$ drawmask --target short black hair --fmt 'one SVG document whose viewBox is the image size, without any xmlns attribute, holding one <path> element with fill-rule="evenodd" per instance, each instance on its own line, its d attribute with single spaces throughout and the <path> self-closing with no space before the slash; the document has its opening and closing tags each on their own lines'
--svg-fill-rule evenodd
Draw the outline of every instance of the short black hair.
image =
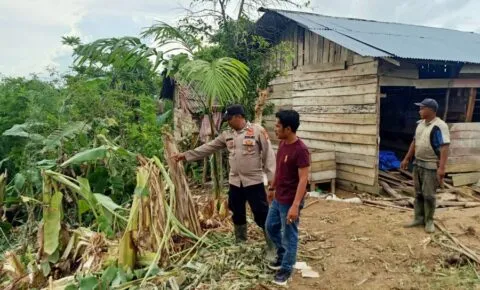
<svg viewBox="0 0 480 290">
<path fill-rule="evenodd" d="M 297 130 L 300 124 L 300 120 L 298 111 L 292 110 L 280 110 L 282 111 L 277 112 L 275 116 L 279 119 L 280 124 L 285 128 L 290 127 L 292 131 L 292 132 L 296 133 Z"/>
</svg>

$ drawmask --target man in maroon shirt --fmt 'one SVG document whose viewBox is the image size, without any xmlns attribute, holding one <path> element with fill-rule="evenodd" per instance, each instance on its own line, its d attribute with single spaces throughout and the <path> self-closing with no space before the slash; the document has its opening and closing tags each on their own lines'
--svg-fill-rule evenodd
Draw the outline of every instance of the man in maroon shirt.
<svg viewBox="0 0 480 290">
<path fill-rule="evenodd" d="M 277 136 L 281 141 L 277 155 L 277 164 L 273 183 L 269 189 L 267 198 L 271 205 L 266 222 L 266 229 L 269 236 L 276 246 L 277 250 L 277 261 L 269 265 L 270 269 L 278 270 L 274 278 L 274 283 L 278 285 L 286 285 L 288 280 L 291 276 L 296 259 L 298 240 L 298 227 L 300 210 L 303 208 L 303 200 L 306 192 L 310 162 L 310 157 L 308 149 L 304 143 L 296 136 L 296 132 L 300 124 L 299 115 L 295 110 L 284 110 L 276 114 L 277 121 L 275 131 Z"/>
</svg>

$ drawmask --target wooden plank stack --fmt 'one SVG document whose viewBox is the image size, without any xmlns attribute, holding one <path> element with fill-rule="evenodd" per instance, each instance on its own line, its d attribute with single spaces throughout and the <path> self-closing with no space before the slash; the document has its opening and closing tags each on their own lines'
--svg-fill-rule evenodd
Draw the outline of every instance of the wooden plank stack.
<svg viewBox="0 0 480 290">
<path fill-rule="evenodd" d="M 453 186 L 459 186 L 475 184 L 480 180 L 480 123 L 455 123 L 450 125 L 450 134 L 451 140 L 449 156 L 447 163 L 446 170 L 453 182 Z"/>
<path fill-rule="evenodd" d="M 402 170 L 394 170 L 392 171 L 379 171 L 379 183 L 382 188 L 382 192 L 391 197 L 387 200 L 394 206 L 402 206 L 413 207 L 415 191 L 412 173 Z M 455 187 L 451 185 L 452 180 L 446 177 L 443 187 L 437 190 L 437 207 L 480 207 L 480 189 L 474 186 L 470 187 L 465 186 L 461 187 Z"/>
<path fill-rule="evenodd" d="M 310 183 L 311 187 L 311 191 L 315 191 L 316 184 L 321 183 L 331 183 L 331 193 L 335 193 L 336 164 L 335 153 L 334 151 L 319 150 L 315 150 L 310 153 L 311 162 L 309 178 Z"/>
<path fill-rule="evenodd" d="M 393 171 L 387 172 L 383 171 L 379 171 L 379 183 L 386 192 L 393 197 L 395 197 L 395 194 L 391 194 L 392 191 L 390 189 L 386 188 L 385 183 L 395 192 L 399 195 L 403 194 L 409 196 L 414 196 L 415 194 L 413 179 L 413 175 L 410 172 L 402 170 L 397 171 Z"/>
</svg>

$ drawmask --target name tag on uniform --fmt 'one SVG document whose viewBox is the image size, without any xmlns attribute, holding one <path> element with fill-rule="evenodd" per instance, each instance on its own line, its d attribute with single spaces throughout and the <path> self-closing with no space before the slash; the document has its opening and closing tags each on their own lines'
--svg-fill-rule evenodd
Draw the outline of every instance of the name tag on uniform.
<svg viewBox="0 0 480 290">
<path fill-rule="evenodd" d="M 231 150 L 234 148 L 234 142 L 233 138 L 226 138 L 226 144 L 228 149 Z"/>
<path fill-rule="evenodd" d="M 243 145 L 247 146 L 251 146 L 255 145 L 255 141 L 254 140 L 249 138 L 245 138 L 242 143 Z"/>
</svg>

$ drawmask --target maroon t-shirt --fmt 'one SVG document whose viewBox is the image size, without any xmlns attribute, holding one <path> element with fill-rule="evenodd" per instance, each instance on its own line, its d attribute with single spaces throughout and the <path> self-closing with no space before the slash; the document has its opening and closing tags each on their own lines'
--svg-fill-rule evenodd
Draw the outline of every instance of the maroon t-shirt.
<svg viewBox="0 0 480 290">
<path fill-rule="evenodd" d="M 292 204 L 295 198 L 296 193 L 299 180 L 299 176 L 298 172 L 299 168 L 304 168 L 310 166 L 310 158 L 307 146 L 299 139 L 292 144 L 288 144 L 284 141 L 280 143 L 277 154 L 275 180 L 275 191 L 276 189 L 275 197 L 278 202 L 282 204 Z"/>
</svg>

